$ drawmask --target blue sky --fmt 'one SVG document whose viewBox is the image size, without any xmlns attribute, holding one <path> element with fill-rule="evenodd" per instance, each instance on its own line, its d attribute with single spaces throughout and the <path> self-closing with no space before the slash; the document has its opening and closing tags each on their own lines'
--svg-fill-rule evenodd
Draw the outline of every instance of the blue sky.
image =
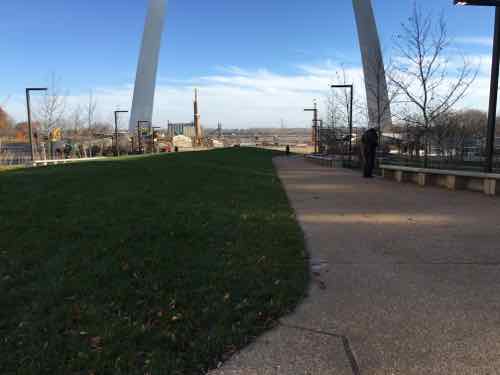
<svg viewBox="0 0 500 375">
<path fill-rule="evenodd" d="M 206 122 L 211 126 L 219 120 L 240 126 L 262 125 L 269 114 L 274 122 L 283 117 L 291 123 L 303 121 L 303 114 L 294 114 L 285 92 L 305 79 L 320 84 L 316 72 L 344 64 L 354 69 L 359 68 L 360 60 L 351 0 L 252 0 L 168 0 L 167 21 L 162 46 L 155 121 L 190 119 L 190 94 L 192 87 L 196 86 L 205 87 Z M 69 102 L 75 105 L 92 89 L 97 93 L 100 111 L 104 120 L 116 106 L 129 107 L 131 99 L 131 86 L 134 78 L 147 4 L 147 0 L 87 0 L 83 1 L 53 0 L 4 1 L 2 8 L 0 55 L 0 100 L 17 119 L 22 119 L 22 94 L 25 86 L 44 85 L 53 71 L 70 94 Z M 451 0 L 419 0 L 425 9 L 444 12 L 449 24 L 450 35 L 457 39 L 457 46 L 469 55 L 485 57 L 491 53 L 489 43 L 493 27 L 493 10 L 485 7 L 454 7 Z M 391 40 L 410 13 L 412 0 L 373 0 L 384 50 L 391 51 Z M 228 92 L 228 82 L 234 78 L 235 83 L 244 81 L 237 94 Z M 269 81 L 268 97 L 255 98 L 265 81 Z M 267 99 L 271 101 L 260 115 L 252 114 L 260 109 L 254 104 Z M 235 99 L 231 111 L 222 103 L 225 97 Z M 305 106 L 316 94 L 314 89 L 304 94 Z M 251 79 L 260 83 L 248 92 Z M 280 99 L 280 90 L 286 97 Z"/>
</svg>

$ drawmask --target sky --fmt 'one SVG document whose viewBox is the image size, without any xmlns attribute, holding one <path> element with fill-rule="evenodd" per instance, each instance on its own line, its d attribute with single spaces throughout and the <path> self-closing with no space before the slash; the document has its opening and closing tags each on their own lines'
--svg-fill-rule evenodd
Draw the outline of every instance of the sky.
<svg viewBox="0 0 500 375">
<path fill-rule="evenodd" d="M 302 112 L 316 98 L 321 105 L 341 65 L 347 69 L 357 90 L 363 90 L 361 79 L 361 61 L 351 0 L 168 0 L 166 27 L 163 35 L 153 122 L 162 126 L 166 121 L 191 122 L 193 88 L 200 88 L 200 107 L 203 125 L 214 128 L 220 120 L 225 128 L 240 128 L 274 126 L 301 127 L 310 125 L 310 113 Z M 67 112 L 87 103 L 90 90 L 97 99 L 97 120 L 110 122 L 114 109 L 130 109 L 134 81 L 148 0 L 87 0 L 83 1 L 53 0 L 3 1 L 0 28 L 0 104 L 18 121 L 25 121 L 24 87 L 46 86 L 52 75 L 57 76 L 59 86 L 67 95 Z M 479 76 L 467 97 L 459 106 L 486 109 L 488 102 L 489 75 L 494 12 L 490 7 L 456 7 L 451 0 L 417 0 L 422 9 L 445 14 L 455 53 L 465 55 L 479 65 Z M 372 0 L 384 52 L 388 56 L 394 53 L 393 42 L 404 21 L 410 16 L 413 0 Z"/>
</svg>

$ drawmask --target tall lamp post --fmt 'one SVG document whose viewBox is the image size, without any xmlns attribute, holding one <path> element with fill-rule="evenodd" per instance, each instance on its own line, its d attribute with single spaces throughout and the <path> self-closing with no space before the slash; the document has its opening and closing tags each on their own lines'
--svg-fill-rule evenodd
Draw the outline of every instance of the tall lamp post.
<svg viewBox="0 0 500 375">
<path fill-rule="evenodd" d="M 303 110 L 306 112 L 313 112 L 313 133 L 312 131 L 313 137 L 314 149 L 314 153 L 316 153 L 319 151 L 318 142 L 318 130 L 317 132 L 318 124 L 318 112 L 317 103 L 315 99 L 314 101 L 314 108 L 306 109 Z"/>
<path fill-rule="evenodd" d="M 29 138 L 31 154 L 31 161 L 34 162 L 35 160 L 35 154 L 33 140 L 33 136 L 31 118 L 31 108 L 30 93 L 33 91 L 47 91 L 47 88 L 26 88 L 27 113 L 28 117 L 28 126 Z"/>
<path fill-rule="evenodd" d="M 128 113 L 128 111 L 118 110 L 119 111 L 114 111 L 115 127 L 115 156 L 118 157 L 119 155 L 119 147 L 118 128 L 118 115 L 122 113 Z"/>
<path fill-rule="evenodd" d="M 331 88 L 337 88 L 350 89 L 350 96 L 349 117 L 349 143 L 348 154 L 349 167 L 351 166 L 352 158 L 352 143 L 353 121 L 353 97 L 354 89 L 352 84 L 344 84 L 342 85 L 332 85 Z"/>
<path fill-rule="evenodd" d="M 153 138 L 153 126 L 151 122 L 149 124 L 150 143 L 150 153 L 153 154 L 153 147 L 154 143 Z"/>
<path fill-rule="evenodd" d="M 152 153 L 156 153 L 155 150 L 155 140 L 154 135 L 156 130 L 160 130 L 161 128 L 162 127 L 157 127 L 153 126 L 152 129 L 152 146 L 153 148 Z"/>
<path fill-rule="evenodd" d="M 138 136 L 139 154 L 143 153 L 142 152 L 142 124 L 150 124 L 150 122 L 148 121 L 141 120 L 137 121 Z"/>
<path fill-rule="evenodd" d="M 322 141 L 323 129 L 323 123 L 324 123 L 322 119 L 320 119 L 319 122 L 318 132 L 317 139 L 318 137 L 319 152 L 322 153 L 324 152 L 324 149 Z"/>
<path fill-rule="evenodd" d="M 454 0 L 454 5 L 487 6 L 492 6 L 496 7 L 495 18 L 494 36 L 491 77 L 489 105 L 487 134 L 486 151 L 486 157 L 487 157 L 485 169 L 486 173 L 491 173 L 493 170 L 493 163 L 495 151 L 496 115 L 497 110 L 498 94 L 499 71 L 500 57 L 500 0 Z"/>
</svg>

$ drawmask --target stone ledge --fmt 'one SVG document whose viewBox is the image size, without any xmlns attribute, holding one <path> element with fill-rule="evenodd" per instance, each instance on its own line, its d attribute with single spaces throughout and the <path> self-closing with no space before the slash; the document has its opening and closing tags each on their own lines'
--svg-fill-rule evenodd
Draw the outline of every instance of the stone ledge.
<svg viewBox="0 0 500 375">
<path fill-rule="evenodd" d="M 405 182 L 412 182 L 416 183 L 420 186 L 432 185 L 446 188 L 451 191 L 462 190 L 481 191 L 487 195 L 494 196 L 498 194 L 500 189 L 500 183 L 496 183 L 500 178 L 500 174 L 475 172 L 446 170 L 389 165 L 381 165 L 383 178 L 394 179 L 400 183 Z"/>
</svg>

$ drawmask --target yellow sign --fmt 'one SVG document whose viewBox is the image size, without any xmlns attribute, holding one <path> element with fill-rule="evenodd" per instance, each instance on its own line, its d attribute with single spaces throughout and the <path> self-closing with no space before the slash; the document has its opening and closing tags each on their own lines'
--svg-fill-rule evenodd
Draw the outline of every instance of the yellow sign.
<svg viewBox="0 0 500 375">
<path fill-rule="evenodd" d="M 60 128 L 53 128 L 51 132 L 51 141 L 54 142 L 60 141 L 62 137 L 61 130 Z"/>
</svg>

